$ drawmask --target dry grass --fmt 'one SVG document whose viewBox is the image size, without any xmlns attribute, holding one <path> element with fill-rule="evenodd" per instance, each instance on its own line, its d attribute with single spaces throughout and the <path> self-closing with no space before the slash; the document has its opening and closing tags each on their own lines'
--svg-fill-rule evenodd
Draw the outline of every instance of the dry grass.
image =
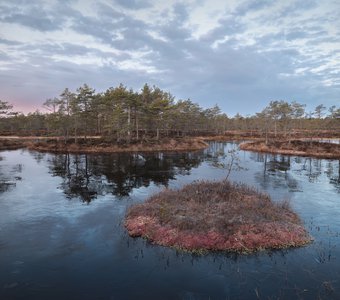
<svg viewBox="0 0 340 300">
<path fill-rule="evenodd" d="M 79 140 L 77 144 L 73 142 L 65 144 L 64 141 L 53 139 L 49 140 L 32 142 L 26 143 L 27 147 L 32 150 L 53 152 L 84 153 L 104 153 L 127 152 L 136 152 L 159 151 L 180 151 L 199 150 L 208 147 L 208 144 L 199 138 L 183 138 L 179 139 L 164 139 L 159 141 L 153 140 L 155 141 L 142 142 L 127 144 L 118 144 L 114 142 L 111 142 L 100 139 L 89 139 L 85 141 L 83 139 Z"/>
<path fill-rule="evenodd" d="M 340 145 L 333 143 L 326 143 L 314 141 L 300 140 L 293 140 L 289 141 L 285 140 L 280 141 L 278 140 L 273 140 L 266 145 L 264 141 L 258 141 L 240 144 L 240 149 L 245 150 L 260 152 L 274 153 L 287 155 L 308 156 L 312 157 L 323 158 L 340 159 Z"/>
<path fill-rule="evenodd" d="M 23 141 L 7 139 L 0 139 L 0 150 L 14 150 L 26 147 L 24 142 Z"/>
<path fill-rule="evenodd" d="M 151 198 L 144 203 L 133 206 L 128 211 L 125 224 L 131 236 L 143 236 L 155 243 L 166 246 L 172 246 L 189 250 L 224 250 L 244 252 L 250 252 L 261 249 L 270 248 L 283 248 L 302 245 L 310 241 L 309 236 L 301 225 L 298 217 L 290 208 L 287 202 L 278 204 L 271 201 L 268 195 L 259 192 L 254 189 L 243 184 L 233 184 L 227 181 L 220 182 L 198 182 L 190 184 L 178 191 L 167 189 Z"/>
</svg>

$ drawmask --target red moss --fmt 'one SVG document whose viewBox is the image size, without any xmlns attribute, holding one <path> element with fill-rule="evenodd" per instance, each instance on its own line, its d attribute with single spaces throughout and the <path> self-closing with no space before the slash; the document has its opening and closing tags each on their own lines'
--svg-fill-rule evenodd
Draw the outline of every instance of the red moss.
<svg viewBox="0 0 340 300">
<path fill-rule="evenodd" d="M 131 237 L 144 237 L 158 245 L 175 247 L 191 251 L 208 250 L 221 250 L 243 252 L 251 252 L 262 249 L 275 249 L 300 246 L 309 243 L 311 239 L 303 227 L 298 217 L 286 204 L 280 205 L 273 203 L 268 196 L 243 185 L 237 185 L 225 181 L 218 183 L 201 182 L 189 185 L 178 191 L 166 190 L 152 197 L 143 204 L 139 204 L 130 208 L 126 218 L 125 225 Z M 207 190 L 206 199 L 202 199 L 202 188 Z M 233 199 L 229 198 L 230 194 L 234 195 Z M 226 193 L 221 193 L 224 187 Z M 227 206 L 229 211 L 224 211 Z M 215 214 L 210 211 L 215 210 Z"/>
</svg>

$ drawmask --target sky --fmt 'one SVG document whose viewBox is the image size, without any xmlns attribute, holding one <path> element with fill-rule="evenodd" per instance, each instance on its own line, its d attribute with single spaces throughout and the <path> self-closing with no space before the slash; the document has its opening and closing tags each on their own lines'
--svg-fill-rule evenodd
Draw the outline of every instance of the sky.
<svg viewBox="0 0 340 300">
<path fill-rule="evenodd" d="M 0 100 L 12 103 L 16 111 L 29 112 L 38 109 L 43 111 L 42 103 L 47 99 L 57 97 L 66 87 L 74 91 L 85 82 L 100 93 L 121 83 L 138 91 L 146 83 L 168 91 L 178 99 L 190 99 L 205 108 L 211 107 L 217 104 L 227 115 L 232 116 L 239 112 L 243 115 L 251 115 L 262 110 L 272 100 L 298 101 L 307 105 L 307 110 L 312 110 L 319 104 L 340 106 L 340 0 L 287 0 L 283 1 L 251 0 L 189 0 L 185 1 L 125 0 L 0 0 Z"/>
</svg>

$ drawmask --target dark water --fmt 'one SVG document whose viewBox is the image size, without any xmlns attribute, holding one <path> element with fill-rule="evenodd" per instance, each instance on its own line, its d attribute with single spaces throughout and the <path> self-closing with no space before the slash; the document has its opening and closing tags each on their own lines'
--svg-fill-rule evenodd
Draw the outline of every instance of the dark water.
<svg viewBox="0 0 340 300">
<path fill-rule="evenodd" d="M 241 170 L 233 170 L 230 180 L 246 182 L 268 192 L 274 200 L 290 199 L 292 207 L 298 212 L 310 233 L 315 239 L 312 244 L 302 248 L 279 251 L 265 251 L 247 256 L 223 253 L 214 253 L 203 256 L 197 256 L 162 247 L 151 245 L 143 239 L 133 239 L 128 236 L 122 224 L 127 207 L 141 201 L 165 187 L 176 188 L 198 179 L 221 180 L 226 174 L 226 170 L 219 167 L 219 162 L 229 163 L 227 150 L 233 148 L 234 144 L 213 143 L 206 151 L 182 154 L 163 153 L 140 155 L 125 154 L 101 155 L 54 155 L 20 150 L 0 152 L 0 299 L 340 299 L 340 186 L 339 161 L 268 155 L 239 151 Z"/>
</svg>

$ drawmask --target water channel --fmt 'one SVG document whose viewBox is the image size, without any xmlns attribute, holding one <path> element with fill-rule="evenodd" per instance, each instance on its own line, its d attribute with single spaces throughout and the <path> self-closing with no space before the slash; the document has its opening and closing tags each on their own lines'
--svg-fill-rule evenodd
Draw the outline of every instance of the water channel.
<svg viewBox="0 0 340 300">
<path fill-rule="evenodd" d="M 133 239 L 128 236 L 123 225 L 126 209 L 135 203 L 141 202 L 166 187 L 176 189 L 195 180 L 218 180 L 226 177 L 226 171 L 220 163 L 228 164 L 228 150 L 238 148 L 236 143 L 211 143 L 209 148 L 203 151 L 184 153 L 170 153 L 87 155 L 50 154 L 24 150 L 6 151 L 0 152 L 0 299 L 340 299 L 340 161 L 255 153 L 241 151 L 237 153 L 240 167 L 230 173 L 230 180 L 247 183 L 269 193 L 276 202 L 287 198 L 301 218 L 315 241 L 306 247 L 276 251 L 264 251 L 249 255 L 241 255 L 226 253 L 212 253 L 200 256 L 154 245 L 140 238 Z"/>
</svg>

